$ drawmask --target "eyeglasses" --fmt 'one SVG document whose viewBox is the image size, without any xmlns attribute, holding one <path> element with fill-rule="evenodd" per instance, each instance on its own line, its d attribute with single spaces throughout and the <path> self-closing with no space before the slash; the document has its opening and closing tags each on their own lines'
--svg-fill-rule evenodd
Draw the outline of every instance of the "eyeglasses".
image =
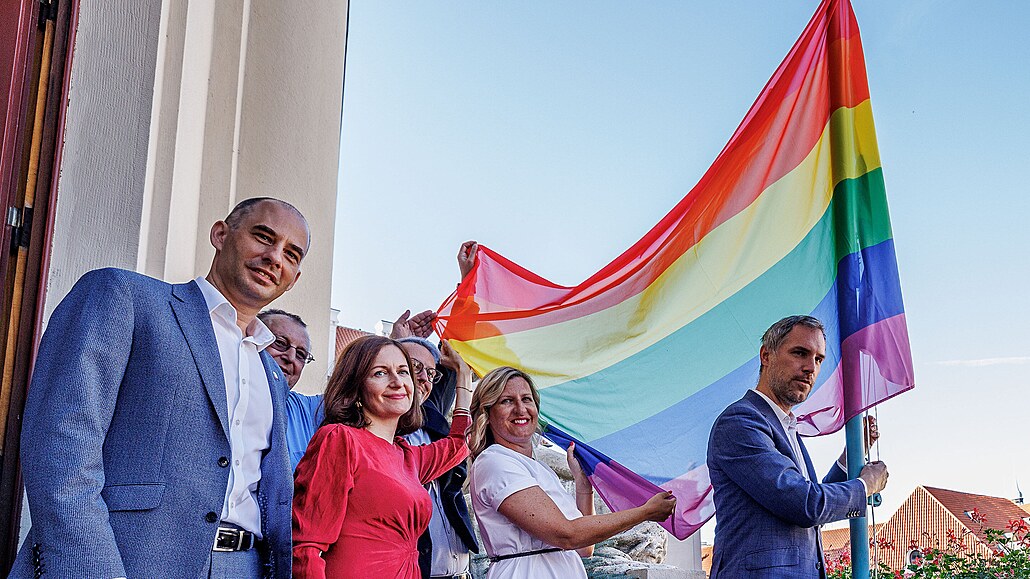
<svg viewBox="0 0 1030 579">
<path fill-rule="evenodd" d="M 435 368 L 428 368 L 418 360 L 412 359 L 412 363 L 413 369 L 416 375 L 424 371 L 431 382 L 435 384 L 440 382 L 443 376 L 442 372 L 437 371 Z"/>
<path fill-rule="evenodd" d="M 268 346 L 279 353 L 287 353 L 291 348 L 295 350 L 296 357 L 302 365 L 313 362 L 315 359 L 307 350 L 302 347 L 292 345 L 288 339 L 282 336 L 275 336 L 275 340 Z"/>
</svg>

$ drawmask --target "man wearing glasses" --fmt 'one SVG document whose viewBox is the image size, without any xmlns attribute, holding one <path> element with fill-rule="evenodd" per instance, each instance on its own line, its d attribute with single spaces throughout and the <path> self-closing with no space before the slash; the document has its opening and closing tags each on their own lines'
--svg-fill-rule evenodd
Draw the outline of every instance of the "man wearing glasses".
<svg viewBox="0 0 1030 579">
<path fill-rule="evenodd" d="M 316 359 L 310 353 L 311 343 L 306 323 L 298 315 L 278 309 L 269 309 L 258 314 L 258 318 L 268 327 L 275 337 L 275 341 L 269 345 L 268 350 L 285 375 L 288 385 L 292 389 L 298 382 L 305 366 Z"/>
<path fill-rule="evenodd" d="M 303 455 L 311 438 L 324 418 L 324 411 L 321 405 L 322 395 L 305 395 L 292 390 L 299 380 L 306 365 L 314 361 L 314 357 L 310 352 L 311 347 L 310 338 L 305 322 L 298 315 L 278 309 L 269 309 L 259 313 L 258 317 L 272 333 L 276 339 L 268 346 L 267 350 L 283 372 L 290 390 L 286 396 L 287 432 L 287 444 L 292 469 L 295 469 Z"/>
</svg>

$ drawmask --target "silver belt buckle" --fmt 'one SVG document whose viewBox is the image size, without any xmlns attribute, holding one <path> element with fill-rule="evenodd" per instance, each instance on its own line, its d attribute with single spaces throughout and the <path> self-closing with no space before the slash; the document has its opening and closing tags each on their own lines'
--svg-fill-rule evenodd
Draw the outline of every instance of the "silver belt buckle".
<svg viewBox="0 0 1030 579">
<path fill-rule="evenodd" d="M 217 530 L 212 550 L 216 552 L 226 552 L 239 551 L 243 544 L 244 533 L 236 529 L 220 527 Z M 235 548 L 231 547 L 223 547 L 219 546 L 220 539 L 224 536 L 235 536 L 236 540 L 236 544 Z"/>
</svg>

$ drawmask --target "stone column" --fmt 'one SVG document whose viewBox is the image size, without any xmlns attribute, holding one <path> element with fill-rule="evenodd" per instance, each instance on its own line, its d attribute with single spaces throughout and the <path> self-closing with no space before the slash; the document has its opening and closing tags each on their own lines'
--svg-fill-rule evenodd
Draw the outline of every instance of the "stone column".
<svg viewBox="0 0 1030 579">
<path fill-rule="evenodd" d="M 72 67 L 64 153 L 62 160 L 47 306 L 48 315 L 80 275 L 90 269 L 107 266 L 126 267 L 169 281 L 185 281 L 207 272 L 213 252 L 208 240 L 209 228 L 239 201 L 252 196 L 275 196 L 293 203 L 309 218 L 313 245 L 298 285 L 273 305 L 300 314 L 309 324 L 317 360 L 305 375 L 300 387 L 308 392 L 321 391 L 331 355 L 328 340 L 347 13 L 347 1 L 292 0 L 168 0 L 144 3 L 114 0 L 102 3 L 80 3 Z"/>
</svg>

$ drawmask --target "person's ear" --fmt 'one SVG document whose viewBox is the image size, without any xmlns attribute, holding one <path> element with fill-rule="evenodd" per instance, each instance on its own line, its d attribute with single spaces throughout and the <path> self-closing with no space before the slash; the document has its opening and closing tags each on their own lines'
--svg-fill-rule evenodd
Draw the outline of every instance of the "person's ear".
<svg viewBox="0 0 1030 579">
<path fill-rule="evenodd" d="M 211 228 L 209 237 L 211 245 L 218 251 L 222 249 L 226 237 L 230 228 L 226 222 L 221 220 L 214 223 Z"/>
</svg>

